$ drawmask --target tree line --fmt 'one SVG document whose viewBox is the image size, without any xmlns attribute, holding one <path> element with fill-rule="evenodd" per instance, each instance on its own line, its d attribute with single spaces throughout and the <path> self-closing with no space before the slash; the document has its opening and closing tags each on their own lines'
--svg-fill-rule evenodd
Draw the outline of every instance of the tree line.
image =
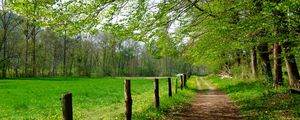
<svg viewBox="0 0 300 120">
<path fill-rule="evenodd" d="M 167 55 L 161 55 L 155 54 L 155 46 L 151 46 L 142 41 L 137 41 L 118 37 L 114 32 L 103 32 L 97 31 L 96 33 L 88 32 L 79 32 L 75 34 L 73 33 L 72 29 L 66 29 L 67 25 L 69 21 L 64 21 L 61 25 L 60 23 L 50 27 L 41 23 L 36 16 L 39 12 L 43 13 L 42 6 L 47 4 L 40 1 L 24 1 L 23 7 L 18 7 L 16 2 L 7 0 L 3 0 L 1 5 L 0 26 L 1 45 L 0 49 L 1 57 L 0 55 L 1 78 L 24 77 L 38 77 L 61 76 L 170 76 L 182 72 L 187 72 L 190 65 L 185 60 L 180 58 L 179 54 Z M 21 14 L 18 13 L 18 9 L 22 9 Z M 51 28 L 56 26 L 59 30 Z"/>
<path fill-rule="evenodd" d="M 34 52 L 37 47 L 36 43 L 40 44 L 35 40 L 39 30 L 44 31 L 53 31 L 59 39 L 57 43 L 61 43 L 61 47 L 55 46 L 59 49 L 53 49 L 62 54 L 56 56 L 60 62 L 56 62 L 59 73 L 71 73 L 70 66 L 76 66 L 77 71 L 81 66 L 85 66 L 83 70 L 93 70 L 96 65 L 91 63 L 98 63 L 101 68 L 110 67 L 119 69 L 106 69 L 101 71 L 101 74 L 106 75 L 115 73 L 122 74 L 132 74 L 133 66 L 140 62 L 144 61 L 140 69 L 155 67 L 159 70 L 167 70 L 159 67 L 170 68 L 176 71 L 196 71 L 196 73 L 207 68 L 202 66 L 208 66 L 210 71 L 245 78 L 261 79 L 264 84 L 277 86 L 283 84 L 283 75 L 287 75 L 289 79 L 289 86 L 296 86 L 299 82 L 299 73 L 297 63 L 298 50 L 300 14 L 299 12 L 300 4 L 299 0 L 245 0 L 241 1 L 225 0 L 214 1 L 202 0 L 175 0 L 153 1 L 149 0 L 141 1 L 123 1 L 115 0 L 101 1 L 97 0 L 81 1 L 40 1 L 36 0 L 30 1 L 13 1 L 8 3 L 8 11 L 12 11 L 25 19 L 30 26 L 27 35 L 23 35 L 24 39 L 30 39 L 27 54 L 25 49 L 25 55 L 32 56 L 27 62 L 29 67 L 26 68 L 34 74 L 37 69 L 37 60 L 34 56 L 38 55 Z M 102 53 L 97 57 L 87 54 L 81 53 L 83 50 L 74 53 L 72 58 L 71 48 L 66 47 L 72 44 L 74 39 L 80 42 L 80 46 L 86 50 L 88 42 L 82 39 L 92 36 L 98 35 L 111 38 L 107 44 L 101 39 L 104 44 L 99 44 L 99 50 L 93 50 Z M 3 41 L 7 38 L 7 31 L 3 30 Z M 91 37 L 89 42 L 97 46 L 96 42 Z M 3 63 L 2 68 L 7 68 L 7 61 Z M 76 58 L 79 54 L 86 57 L 80 59 Z M 12 55 L 7 52 L 2 52 L 4 56 Z M 104 61 L 108 61 L 113 64 L 104 64 Z M 150 62 L 142 59 L 151 58 Z M 8 50 L 6 45 L 2 51 Z M 132 44 L 137 46 L 129 49 Z M 171 63 L 168 65 L 164 65 L 160 63 Z M 125 68 L 128 70 L 121 70 L 118 68 Z M 48 67 L 48 71 L 54 70 Z M 9 43 L 3 42 L 4 46 Z M 130 55 L 125 52 L 132 52 Z M 187 64 L 181 67 L 182 63 Z M 144 46 L 141 50 L 139 46 Z M 98 60 L 103 62 L 94 62 Z M 132 63 L 127 63 L 131 60 Z"/>
</svg>

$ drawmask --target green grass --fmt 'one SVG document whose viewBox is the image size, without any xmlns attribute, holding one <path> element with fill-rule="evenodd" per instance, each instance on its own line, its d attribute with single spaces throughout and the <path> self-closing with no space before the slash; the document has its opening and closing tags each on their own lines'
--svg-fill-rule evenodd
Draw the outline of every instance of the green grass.
<svg viewBox="0 0 300 120">
<path fill-rule="evenodd" d="M 123 80 L 111 78 L 35 78 L 33 79 L 16 79 L 0 80 L 0 93 L 1 97 L 0 102 L 0 119 L 13 119 L 17 120 L 24 119 L 38 119 L 45 120 L 62 119 L 61 105 L 60 98 L 63 93 L 72 92 L 73 96 L 73 115 L 75 119 L 87 119 L 91 120 L 96 119 L 124 119 L 125 104 L 124 106 Z M 133 119 L 154 119 L 163 118 L 166 110 L 182 106 L 190 102 L 191 98 L 195 93 L 192 89 L 187 89 L 182 91 L 178 90 L 178 93 L 171 98 L 167 96 L 167 79 L 163 79 L 159 81 L 161 105 L 161 109 L 158 112 L 153 109 L 153 80 L 131 80 L 132 88 L 133 110 Z M 187 83 L 193 88 L 195 88 L 195 84 L 192 80 Z"/>
<path fill-rule="evenodd" d="M 199 79 L 200 84 L 201 88 L 202 91 L 206 91 L 210 89 L 208 87 L 205 83 L 205 80 L 201 80 Z"/>
<path fill-rule="evenodd" d="M 270 87 L 263 85 L 260 80 L 248 80 L 226 79 L 221 80 L 219 77 L 213 76 L 206 78 L 221 90 L 228 94 L 231 99 L 236 102 L 236 103 L 240 109 L 241 113 L 245 116 L 245 119 L 253 120 L 259 119 L 263 120 L 278 119 L 300 119 L 300 94 L 290 94 L 288 87 L 282 87 L 276 88 Z"/>
</svg>

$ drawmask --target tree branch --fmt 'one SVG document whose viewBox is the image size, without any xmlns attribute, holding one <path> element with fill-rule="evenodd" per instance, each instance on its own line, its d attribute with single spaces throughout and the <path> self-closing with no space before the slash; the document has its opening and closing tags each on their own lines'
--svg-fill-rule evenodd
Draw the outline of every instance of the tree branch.
<svg viewBox="0 0 300 120">
<path fill-rule="evenodd" d="M 213 13 L 210 13 L 201 8 L 197 5 L 198 0 L 195 0 L 193 3 L 191 0 L 187 0 L 191 3 L 192 3 L 193 6 L 198 10 L 204 13 L 206 13 L 210 16 L 215 18 L 218 16 L 211 14 Z"/>
</svg>

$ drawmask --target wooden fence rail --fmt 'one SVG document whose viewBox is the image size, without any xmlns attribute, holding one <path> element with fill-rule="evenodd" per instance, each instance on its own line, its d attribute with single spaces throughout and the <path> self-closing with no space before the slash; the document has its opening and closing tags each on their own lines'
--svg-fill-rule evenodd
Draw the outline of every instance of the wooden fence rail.
<svg viewBox="0 0 300 120">
<path fill-rule="evenodd" d="M 184 82 L 183 77 L 181 74 L 180 79 L 180 89 L 183 90 L 183 80 Z"/>
<path fill-rule="evenodd" d="M 125 105 L 126 109 L 125 110 L 125 120 L 131 120 L 132 118 L 132 104 L 133 102 L 131 94 L 131 82 L 129 79 L 125 79 L 127 80 L 124 80 L 124 87 Z M 63 120 L 73 120 L 72 101 L 72 93 L 65 93 L 67 94 L 63 94 L 61 98 L 62 110 L 63 116 Z M 160 105 L 159 96 L 159 79 L 157 78 L 155 78 L 153 82 L 154 88 L 154 106 L 156 110 L 158 110 Z M 183 90 L 183 88 L 186 84 L 186 74 L 182 75 L 180 75 L 180 89 Z M 172 80 L 169 76 L 168 79 L 168 94 L 170 98 L 172 95 Z M 178 82 L 178 78 L 175 78 L 175 92 L 177 95 Z"/>
<path fill-rule="evenodd" d="M 168 78 L 168 93 L 169 97 L 172 97 L 172 87 L 171 78 Z"/>
<path fill-rule="evenodd" d="M 125 120 L 131 120 L 132 118 L 132 102 L 131 91 L 131 87 L 130 80 L 125 80 L 124 82 L 124 86 L 125 102 L 126 106 L 125 115 Z"/>
<path fill-rule="evenodd" d="M 61 99 L 62 108 L 63 116 L 63 120 L 73 120 L 72 104 L 72 93 L 67 93 L 63 95 Z"/>
<path fill-rule="evenodd" d="M 159 102 L 159 85 L 158 80 L 156 77 L 154 80 L 154 106 L 157 111 L 159 108 L 160 103 Z"/>
</svg>

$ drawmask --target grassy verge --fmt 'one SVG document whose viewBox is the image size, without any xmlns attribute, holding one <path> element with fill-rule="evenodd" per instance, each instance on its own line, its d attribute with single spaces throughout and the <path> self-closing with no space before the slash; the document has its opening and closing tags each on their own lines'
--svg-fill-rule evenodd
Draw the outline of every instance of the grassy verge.
<svg viewBox="0 0 300 120">
<path fill-rule="evenodd" d="M 91 120 L 108 119 L 123 119 L 125 108 L 124 102 L 123 83 L 123 79 L 107 78 L 33 78 L 31 79 L 27 78 L 25 79 L 16 79 L 0 80 L 0 93 L 1 97 L 0 102 L 0 119 L 37 119 L 46 120 L 61 119 L 61 111 L 60 98 L 63 93 L 68 92 L 73 92 L 73 107 L 74 119 L 87 119 Z M 168 97 L 167 88 L 167 80 L 162 78 L 159 82 L 161 104 L 161 108 L 158 112 L 153 109 L 153 80 L 141 80 L 132 80 L 133 115 L 133 119 L 156 119 L 163 118 L 165 113 L 164 111 L 168 109 L 181 106 L 187 103 L 194 94 L 193 90 L 187 89 L 182 91 L 178 90 L 178 93 L 171 98 Z M 192 87 L 196 85 L 190 80 L 188 84 Z M 176 84 L 172 84 L 174 89 Z M 173 83 L 176 82 L 174 78 Z"/>
<path fill-rule="evenodd" d="M 188 87 L 182 90 L 180 90 L 180 87 L 179 80 L 177 86 L 178 84 L 177 94 L 174 93 L 175 89 L 175 80 L 172 80 L 172 84 L 173 88 L 172 87 L 173 95 L 172 97 L 168 97 L 167 94 L 167 92 L 161 94 L 161 91 L 160 94 L 160 107 L 159 111 L 156 111 L 154 108 L 152 103 L 151 102 L 151 106 L 140 113 L 136 114 L 134 114 L 133 119 L 141 120 L 148 119 L 167 119 L 167 113 L 170 111 L 178 111 L 182 110 L 192 102 L 193 95 L 194 96 L 195 96 L 197 92 L 197 88 L 195 80 L 197 78 L 194 76 L 187 81 L 187 85 Z M 152 94 L 150 99 L 153 101 L 152 99 L 153 95 Z"/>
<path fill-rule="evenodd" d="M 253 120 L 256 119 L 266 120 L 273 119 L 300 119 L 300 94 L 290 94 L 289 89 L 285 87 L 274 88 L 263 85 L 259 80 L 250 80 L 228 79 L 221 79 L 215 76 L 209 76 L 207 79 L 214 85 L 221 90 L 228 94 L 231 99 L 236 102 L 236 103 L 240 109 L 241 113 L 245 116 L 245 119 Z"/>
</svg>

